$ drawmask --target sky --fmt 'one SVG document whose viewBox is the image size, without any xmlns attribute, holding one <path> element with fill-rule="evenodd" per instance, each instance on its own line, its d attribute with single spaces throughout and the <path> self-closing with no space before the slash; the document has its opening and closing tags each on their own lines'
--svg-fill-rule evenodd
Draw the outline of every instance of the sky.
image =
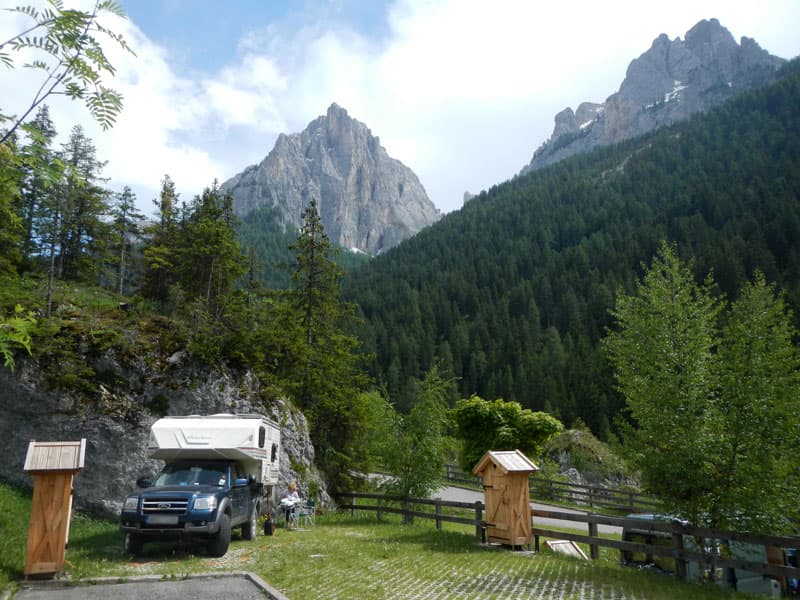
<svg viewBox="0 0 800 600">
<path fill-rule="evenodd" d="M 551 2 L 518 0 L 120 0 L 128 19 L 104 16 L 102 23 L 124 37 L 136 55 L 122 51 L 112 42 L 103 45 L 117 73 L 104 82 L 124 95 L 124 109 L 112 130 L 102 131 L 81 103 L 54 96 L 47 101 L 62 142 L 74 124 L 81 124 L 96 146 L 98 158 L 108 161 L 103 172 L 112 191 L 130 185 L 141 211 L 150 216 L 164 175 L 169 175 L 186 201 L 216 180 L 222 182 L 266 157 L 280 133 L 299 133 L 334 102 L 371 129 L 391 157 L 398 159 L 417 174 L 432 201 L 443 213 L 462 207 L 464 191 L 475 193 L 515 176 L 552 132 L 554 115 L 567 106 L 575 108 L 583 101 L 602 102 L 619 88 L 629 63 L 648 49 L 659 33 L 681 38 L 700 19 L 716 18 L 738 39 L 750 36 L 771 53 L 789 59 L 800 55 L 800 0 L 676 0 L 644 3 L 640 0 Z M 19 59 L 14 69 L 0 68 L 0 113 L 22 114 L 41 83 L 41 72 L 22 68 Z M 0 12 L 0 43 L 23 31 L 31 20 L 12 12 Z M 64 0 L 67 7 L 90 8 L 89 0 Z M 19 0 L 0 0 L 0 9 L 18 6 Z M 22 0 L 22 5 L 45 6 L 42 0 Z"/>
</svg>

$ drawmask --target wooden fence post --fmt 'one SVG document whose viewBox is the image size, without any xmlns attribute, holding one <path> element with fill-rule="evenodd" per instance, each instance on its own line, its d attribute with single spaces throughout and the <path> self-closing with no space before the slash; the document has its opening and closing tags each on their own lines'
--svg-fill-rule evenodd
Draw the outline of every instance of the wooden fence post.
<svg viewBox="0 0 800 600">
<path fill-rule="evenodd" d="M 482 515 L 483 505 L 481 501 L 475 501 L 475 506 L 476 535 L 481 542 L 485 543 L 486 539 L 485 530 L 482 523 Z"/>
<path fill-rule="evenodd" d="M 441 498 L 436 498 L 435 501 L 436 525 L 437 530 L 442 530 L 442 519 L 441 521 L 442 511 Z"/>
<path fill-rule="evenodd" d="M 355 509 L 356 497 L 355 492 L 351 492 L 351 517 L 355 517 Z"/>
<path fill-rule="evenodd" d="M 598 525 L 594 522 L 590 522 L 588 525 L 588 532 L 590 537 L 594 538 L 598 537 Z M 590 558 L 594 560 L 599 559 L 599 546 L 596 544 L 590 544 Z"/>
<path fill-rule="evenodd" d="M 378 496 L 377 501 L 377 517 L 378 521 L 382 521 L 382 504 L 383 498 Z"/>
<path fill-rule="evenodd" d="M 402 520 L 403 524 L 410 524 L 414 521 L 410 513 L 410 503 L 408 498 L 403 499 L 403 516 Z"/>
<path fill-rule="evenodd" d="M 681 555 L 684 549 L 683 538 L 682 532 L 678 529 L 679 525 L 674 525 L 675 529 L 672 534 L 672 541 L 675 552 L 675 574 L 677 579 L 686 580 L 686 560 Z"/>
<path fill-rule="evenodd" d="M 591 510 L 593 507 L 593 495 L 594 487 L 589 485 L 588 490 L 588 504 Z"/>
</svg>

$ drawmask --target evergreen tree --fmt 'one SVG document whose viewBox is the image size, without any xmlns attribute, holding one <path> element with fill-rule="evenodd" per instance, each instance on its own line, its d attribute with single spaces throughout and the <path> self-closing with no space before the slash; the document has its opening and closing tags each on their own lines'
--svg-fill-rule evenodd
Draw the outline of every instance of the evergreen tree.
<svg viewBox="0 0 800 600">
<path fill-rule="evenodd" d="M 177 268 L 178 205 L 179 196 L 169 175 L 165 175 L 161 182 L 161 190 L 158 199 L 153 201 L 157 209 L 156 222 L 145 228 L 145 232 L 149 239 L 143 250 L 144 268 L 142 292 L 144 296 L 165 305 L 168 300 L 171 286 L 178 281 Z"/>
<path fill-rule="evenodd" d="M 128 275 L 131 250 L 133 243 L 142 232 L 142 223 L 144 218 L 135 205 L 136 197 L 129 186 L 125 186 L 121 193 L 117 195 L 116 204 L 111 208 L 113 237 L 113 245 L 116 250 L 117 293 L 123 294 L 126 288 L 126 279 Z"/>
<path fill-rule="evenodd" d="M 342 271 L 332 260 L 333 249 L 319 217 L 316 202 L 312 201 L 303 215 L 303 222 L 297 242 L 291 247 L 297 256 L 292 278 L 293 287 L 288 294 L 290 310 L 284 314 L 290 320 L 281 324 L 282 330 L 292 338 L 284 345 L 293 358 L 287 377 L 296 400 L 309 417 L 319 465 L 331 478 L 336 488 L 349 486 L 347 473 L 359 463 L 358 450 L 351 445 L 358 428 L 357 411 L 353 410 L 353 404 L 366 383 L 357 352 L 359 340 L 344 333 L 345 322 L 353 318 L 353 308 L 341 300 L 339 287 Z"/>
<path fill-rule="evenodd" d="M 24 228 L 23 253 L 27 257 L 45 250 L 37 242 L 37 221 L 46 217 L 47 207 L 53 204 L 52 196 L 63 176 L 63 167 L 55 152 L 51 147 L 57 132 L 49 114 L 48 106 L 43 104 L 38 111 L 33 121 L 23 128 L 29 140 L 20 150 L 23 168 L 23 181 L 21 187 L 20 210 Z"/>
<path fill-rule="evenodd" d="M 239 278 L 246 272 L 246 262 L 236 237 L 231 195 L 221 193 L 216 181 L 210 187 L 205 189 L 200 196 L 196 196 L 186 209 L 186 213 L 179 230 L 176 269 L 179 274 L 181 287 L 189 300 L 200 299 L 205 312 L 214 320 L 219 320 Z"/>
<path fill-rule="evenodd" d="M 55 210 L 54 214 L 61 214 L 61 227 L 59 233 L 59 257 L 58 274 L 63 279 L 86 279 L 97 273 L 97 260 L 100 247 L 107 241 L 104 237 L 106 231 L 104 219 L 108 214 L 107 192 L 100 184 L 104 181 L 100 176 L 105 163 L 97 160 L 95 147 L 80 125 L 75 125 L 71 131 L 68 141 L 64 144 L 61 156 L 66 172 L 66 178 L 59 195 L 60 210 Z"/>
</svg>

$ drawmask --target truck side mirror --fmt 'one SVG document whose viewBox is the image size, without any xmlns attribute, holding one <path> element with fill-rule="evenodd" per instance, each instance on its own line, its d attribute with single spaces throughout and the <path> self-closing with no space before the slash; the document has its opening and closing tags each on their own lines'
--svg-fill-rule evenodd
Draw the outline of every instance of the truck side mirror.
<svg viewBox="0 0 800 600">
<path fill-rule="evenodd" d="M 251 484 L 255 483 L 256 479 L 254 475 L 253 474 L 249 474 L 248 477 L 248 483 Z"/>
<path fill-rule="evenodd" d="M 148 488 L 152 486 L 152 480 L 149 478 L 145 477 L 141 477 L 136 481 L 136 485 L 141 488 Z"/>
</svg>

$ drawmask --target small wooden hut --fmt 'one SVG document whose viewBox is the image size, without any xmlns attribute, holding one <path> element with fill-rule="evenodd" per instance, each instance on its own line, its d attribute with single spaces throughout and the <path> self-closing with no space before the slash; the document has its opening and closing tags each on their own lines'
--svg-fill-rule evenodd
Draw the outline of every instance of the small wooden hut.
<svg viewBox="0 0 800 600">
<path fill-rule="evenodd" d="M 28 576 L 54 575 L 62 571 L 68 538 L 72 504 L 72 486 L 73 476 L 83 468 L 85 455 L 86 439 L 79 442 L 30 442 L 23 470 L 33 476 L 34 488 L 24 574 Z"/>
<path fill-rule="evenodd" d="M 487 451 L 472 471 L 483 479 L 486 514 L 485 519 L 490 525 L 487 529 L 487 542 L 500 543 L 513 546 L 530 545 L 532 540 L 532 525 L 530 505 L 529 482 L 530 474 L 538 471 L 538 467 L 518 450 L 512 451 Z"/>
</svg>

